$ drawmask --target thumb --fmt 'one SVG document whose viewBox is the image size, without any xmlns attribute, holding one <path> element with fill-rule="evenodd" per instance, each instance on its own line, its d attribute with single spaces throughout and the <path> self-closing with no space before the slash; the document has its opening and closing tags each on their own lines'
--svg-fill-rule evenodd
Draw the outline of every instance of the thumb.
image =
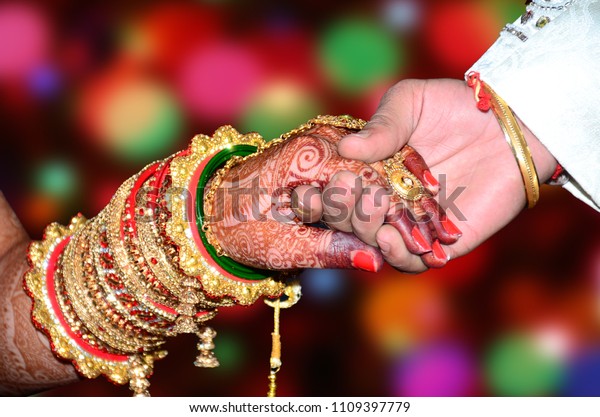
<svg viewBox="0 0 600 417">
<path fill-rule="evenodd" d="M 415 114 L 419 113 L 416 104 L 421 102 L 423 81 L 417 80 L 406 80 L 400 82 L 388 90 L 382 99 L 376 112 L 362 131 L 348 135 L 338 143 L 338 152 L 344 158 L 361 160 L 368 163 L 379 161 L 390 157 L 399 151 L 408 141 L 414 129 L 416 122 Z"/>
</svg>

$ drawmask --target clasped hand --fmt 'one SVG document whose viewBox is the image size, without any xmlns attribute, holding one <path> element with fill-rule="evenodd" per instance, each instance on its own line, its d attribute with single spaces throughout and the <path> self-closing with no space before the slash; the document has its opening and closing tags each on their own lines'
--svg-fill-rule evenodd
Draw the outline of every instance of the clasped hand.
<svg viewBox="0 0 600 417">
<path fill-rule="evenodd" d="M 394 233 L 400 236 L 405 246 L 406 255 L 416 263 L 418 268 L 443 266 L 449 258 L 442 246 L 453 244 L 460 237 L 460 231 L 452 223 L 434 198 L 438 190 L 438 184 L 421 157 L 413 148 L 406 146 L 401 151 L 405 166 L 418 178 L 426 189 L 424 195 L 415 201 L 401 198 L 390 191 L 382 161 L 370 163 L 341 157 L 337 149 L 339 141 L 351 131 L 326 125 L 319 125 L 235 166 L 227 172 L 215 196 L 213 213 L 220 213 L 211 222 L 214 235 L 226 254 L 238 262 L 257 267 L 278 270 L 309 268 L 357 268 L 369 271 L 377 271 L 382 267 L 385 254 L 392 250 L 386 246 L 385 234 Z"/>
</svg>

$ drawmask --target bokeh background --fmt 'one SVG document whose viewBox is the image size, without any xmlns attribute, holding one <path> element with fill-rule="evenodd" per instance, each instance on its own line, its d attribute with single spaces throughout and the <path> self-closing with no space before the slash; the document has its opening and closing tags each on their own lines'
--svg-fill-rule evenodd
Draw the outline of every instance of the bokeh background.
<svg viewBox="0 0 600 417">
<path fill-rule="evenodd" d="M 257 130 L 269 139 L 318 114 L 349 114 L 368 119 L 384 91 L 401 78 L 459 77 L 491 44 L 504 24 L 520 16 L 525 5 L 515 0 L 442 1 L 382 0 L 332 2 L 309 0 L 293 2 L 225 0 L 199 1 L 97 1 L 51 0 L 34 2 L 0 2 L 0 187 L 33 238 L 39 239 L 46 224 L 55 219 L 65 224 L 76 211 L 91 217 L 105 205 L 120 183 L 148 163 L 185 147 L 194 133 L 211 133 L 221 124 L 232 124 L 242 132 Z M 332 270 L 303 272 L 303 298 L 297 306 L 282 312 L 283 367 L 279 375 L 279 396 L 600 396 L 600 216 L 559 188 L 543 187 L 540 205 L 520 215 L 513 223 L 468 256 L 452 261 L 447 267 L 412 277 L 388 268 L 377 274 Z M 218 331 L 216 351 L 222 365 L 216 369 L 194 368 L 196 338 L 181 336 L 168 343 L 169 356 L 156 364 L 151 390 L 155 396 L 262 396 L 266 394 L 272 311 L 260 302 L 251 307 L 224 309 L 212 324 Z M 49 391 L 41 395 L 128 396 L 130 392 L 101 378 Z"/>
</svg>

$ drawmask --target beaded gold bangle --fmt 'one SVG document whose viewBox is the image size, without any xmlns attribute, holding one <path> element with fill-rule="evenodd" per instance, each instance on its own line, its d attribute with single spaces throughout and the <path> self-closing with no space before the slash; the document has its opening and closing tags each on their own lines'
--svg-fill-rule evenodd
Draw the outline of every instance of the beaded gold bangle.
<svg viewBox="0 0 600 417">
<path fill-rule="evenodd" d="M 269 143 L 256 133 L 242 135 L 229 126 L 220 127 L 213 136 L 197 135 L 186 150 L 151 164 L 123 183 L 109 203 L 95 218 L 88 220 L 81 215 L 75 216 L 67 227 L 52 222 L 46 229 L 42 241 L 32 242 L 28 252 L 29 268 L 24 277 L 24 289 L 33 300 L 32 319 L 35 325 L 49 337 L 53 352 L 60 358 L 70 360 L 82 376 L 93 378 L 101 375 L 118 384 L 128 383 L 135 396 L 147 396 L 154 361 L 167 355 L 163 347 L 167 337 L 182 333 L 196 333 L 199 339 L 196 365 L 207 367 L 219 366 L 213 352 L 215 331 L 203 323 L 216 315 L 216 308 L 235 304 L 250 305 L 262 296 L 275 300 L 286 291 L 287 302 L 270 304 L 278 310 L 294 303 L 300 294 L 297 284 L 289 282 L 288 277 L 273 271 L 263 271 L 216 260 L 220 256 L 211 252 L 218 244 L 210 229 L 210 216 L 204 216 L 204 207 L 210 212 L 213 204 L 203 205 L 204 188 L 211 176 L 225 165 L 225 169 L 289 138 L 320 124 L 356 129 L 364 126 L 364 122 L 347 116 L 320 116 Z M 213 201 L 216 188 L 225 173 L 220 171 L 206 194 L 209 204 Z M 269 392 L 274 393 L 274 370 L 272 366 Z"/>
<path fill-rule="evenodd" d="M 475 73 L 470 73 L 467 80 L 469 86 L 474 88 L 478 108 L 483 111 L 487 111 L 491 108 L 500 126 L 516 160 L 524 183 L 527 205 L 528 208 L 533 208 L 537 203 L 539 199 L 539 181 L 536 168 L 531 153 L 516 117 L 512 110 L 504 100 L 488 85 L 479 79 L 479 74 Z"/>
</svg>

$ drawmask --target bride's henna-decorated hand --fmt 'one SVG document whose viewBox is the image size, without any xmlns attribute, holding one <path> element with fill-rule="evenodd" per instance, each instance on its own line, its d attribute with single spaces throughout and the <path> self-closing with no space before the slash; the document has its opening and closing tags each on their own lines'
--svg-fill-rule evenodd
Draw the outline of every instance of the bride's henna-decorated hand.
<svg viewBox="0 0 600 417">
<path fill-rule="evenodd" d="M 233 168 L 226 174 L 215 196 L 211 222 L 213 233 L 226 254 L 235 260 L 253 266 L 278 270 L 306 268 L 358 268 L 370 271 L 379 270 L 384 262 L 379 249 L 362 241 L 352 233 L 348 233 L 346 224 L 355 216 L 359 221 L 369 222 L 369 215 L 360 216 L 356 208 L 360 206 L 361 197 L 366 190 L 374 191 L 387 189 L 382 162 L 370 164 L 340 157 L 336 149 L 338 141 L 350 132 L 344 129 L 321 125 L 271 148 Z M 415 204 L 390 198 L 389 192 L 379 191 L 387 218 L 402 234 L 409 246 L 433 267 L 447 262 L 444 253 L 440 260 L 433 249 L 438 238 L 450 245 L 459 236 L 446 233 L 440 225 L 445 215 L 429 195 Z M 406 148 L 406 166 L 427 185 L 428 170 L 422 159 L 412 149 Z M 319 220 L 321 216 L 330 229 L 311 225 Z M 350 188 L 341 183 L 349 178 L 355 180 Z M 430 191 L 436 192 L 435 184 L 430 185 Z"/>
</svg>

